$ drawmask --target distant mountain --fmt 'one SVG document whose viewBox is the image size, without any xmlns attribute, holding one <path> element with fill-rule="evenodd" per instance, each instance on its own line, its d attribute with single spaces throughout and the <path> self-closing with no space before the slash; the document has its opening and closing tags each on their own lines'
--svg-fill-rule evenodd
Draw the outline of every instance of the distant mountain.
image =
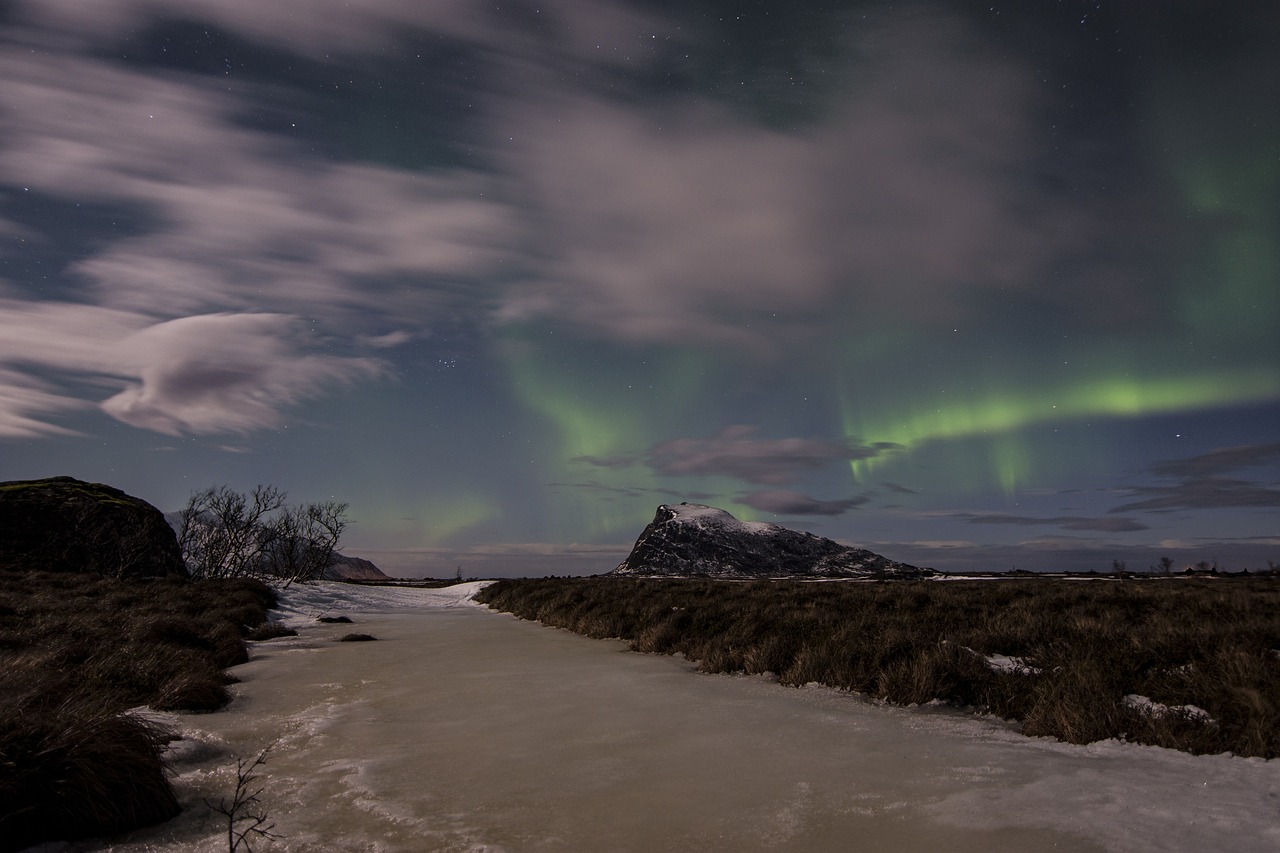
<svg viewBox="0 0 1280 853">
<path fill-rule="evenodd" d="M 374 563 L 368 560 L 335 553 L 329 567 L 322 576 L 324 580 L 346 580 L 375 581 L 390 580 L 389 576 L 385 575 Z"/>
<path fill-rule="evenodd" d="M 610 574 L 654 576 L 703 576 L 737 578 L 792 577 L 831 578 L 880 577 L 909 578 L 931 575 L 932 571 L 893 561 L 868 550 L 842 545 L 832 540 L 764 522 L 742 522 L 724 510 L 702 504 L 659 505 L 654 520 L 644 529 L 628 557 Z"/>
</svg>

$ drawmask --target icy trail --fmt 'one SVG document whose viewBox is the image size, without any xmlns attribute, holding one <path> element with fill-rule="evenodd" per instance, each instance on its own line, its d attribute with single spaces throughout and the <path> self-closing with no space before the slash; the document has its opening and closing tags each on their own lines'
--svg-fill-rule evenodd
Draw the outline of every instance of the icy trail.
<svg viewBox="0 0 1280 853">
<path fill-rule="evenodd" d="M 170 718 L 190 737 L 175 753 L 184 814 L 166 826 L 134 834 L 106 850 L 225 851 L 224 831 L 202 800 L 226 797 L 234 784 L 234 755 L 250 757 L 274 742 L 263 776 L 262 802 L 284 840 L 254 845 L 257 851 L 539 851 L 770 850 L 1127 851 L 1280 850 L 1280 762 L 1204 757 L 1111 742 L 1082 747 L 1023 737 L 997 722 L 934 711 L 877 706 L 825 689 L 786 689 L 760 678 L 700 675 L 684 660 L 628 653 L 621 643 L 590 640 L 488 611 L 466 600 L 475 587 L 436 590 L 365 588 L 324 584 L 288 590 L 282 616 L 302 629 L 301 637 L 259 643 L 250 662 L 236 669 L 235 702 L 221 713 Z M 375 643 L 337 643 L 335 638 L 353 630 L 376 635 Z M 355 625 L 316 625 L 320 614 L 351 616 Z"/>
</svg>

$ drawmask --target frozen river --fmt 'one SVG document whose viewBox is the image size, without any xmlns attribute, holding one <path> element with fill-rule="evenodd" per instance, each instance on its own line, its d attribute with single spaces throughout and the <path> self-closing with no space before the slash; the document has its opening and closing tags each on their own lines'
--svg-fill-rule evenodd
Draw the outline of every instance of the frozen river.
<svg viewBox="0 0 1280 853">
<path fill-rule="evenodd" d="M 176 755 L 177 786 L 187 811 L 170 824 L 132 835 L 111 850 L 226 851 L 221 819 L 201 803 L 231 794 L 236 755 L 251 757 L 275 743 L 262 775 L 262 801 L 283 839 L 254 844 L 257 851 L 673 851 L 830 850 L 1063 851 L 1280 850 L 1280 762 L 1203 757 L 1113 743 L 1081 747 L 1022 737 L 998 722 L 933 711 L 879 706 L 823 688 L 787 689 L 761 678 L 701 675 L 683 659 L 629 653 L 621 642 L 592 640 L 494 613 L 466 601 L 461 589 L 430 591 L 322 585 L 288 592 L 286 613 L 303 635 L 256 645 L 251 662 L 236 668 L 235 700 L 224 712 L 175 718 L 189 738 Z M 379 642 L 337 643 L 336 637 L 353 630 L 374 634 Z M 314 624 L 320 612 L 353 617 L 353 626 Z"/>
</svg>

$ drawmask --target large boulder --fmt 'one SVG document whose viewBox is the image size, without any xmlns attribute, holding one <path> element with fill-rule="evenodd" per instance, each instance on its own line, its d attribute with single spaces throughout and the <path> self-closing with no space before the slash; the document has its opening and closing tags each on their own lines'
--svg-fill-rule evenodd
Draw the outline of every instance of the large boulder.
<svg viewBox="0 0 1280 853">
<path fill-rule="evenodd" d="M 37 480 L 0 482 L 0 570 L 33 570 L 87 572 L 119 577 L 187 575 L 176 536 L 159 510 L 147 502 L 107 485 L 86 482 L 65 476 Z"/>
<path fill-rule="evenodd" d="M 628 557 L 610 574 L 656 576 L 706 576 L 740 578 L 789 577 L 834 578 L 909 578 L 929 575 L 932 571 L 893 561 L 865 549 L 842 545 L 832 540 L 764 522 L 742 522 L 724 510 L 697 504 L 659 505 L 654 520 L 645 528 Z"/>
</svg>

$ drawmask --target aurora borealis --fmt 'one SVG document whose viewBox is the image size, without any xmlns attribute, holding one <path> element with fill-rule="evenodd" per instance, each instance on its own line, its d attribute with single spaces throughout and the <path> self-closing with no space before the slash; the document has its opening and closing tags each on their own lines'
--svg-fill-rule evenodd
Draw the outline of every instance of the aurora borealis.
<svg viewBox="0 0 1280 853">
<path fill-rule="evenodd" d="M 64 474 L 109 483 L 171 510 L 206 485 L 274 483 L 296 500 L 342 499 L 352 506 L 344 550 L 403 575 L 599 573 L 617 564 L 660 503 L 690 500 L 864 546 L 898 560 L 945 569 L 1082 569 L 1214 561 L 1231 570 L 1280 562 L 1280 242 L 1280 12 L 1266 2 L 764 2 L 275 0 L 0 0 L 0 480 Z"/>
</svg>

